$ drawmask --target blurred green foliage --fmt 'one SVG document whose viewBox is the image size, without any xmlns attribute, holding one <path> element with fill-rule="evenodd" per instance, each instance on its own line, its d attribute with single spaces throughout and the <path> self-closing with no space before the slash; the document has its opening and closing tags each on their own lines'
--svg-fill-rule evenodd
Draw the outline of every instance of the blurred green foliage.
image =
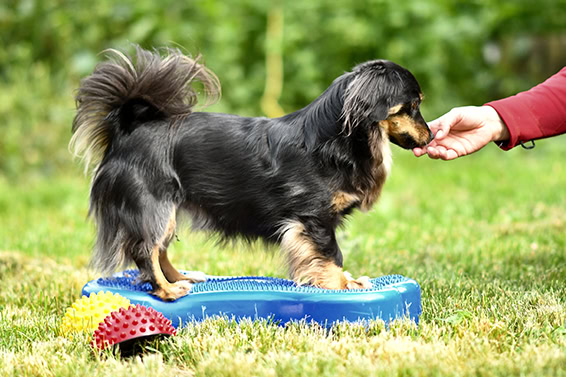
<svg viewBox="0 0 566 377">
<path fill-rule="evenodd" d="M 451 0 L 426 0 L 403 2 L 380 0 L 239 1 L 113 0 L 82 1 L 78 0 L 4 0 L 0 5 L 0 131 L 0 175 L 13 178 L 23 173 L 43 176 L 67 171 L 72 164 L 66 146 L 74 113 L 73 92 L 82 77 L 90 73 L 101 57 L 98 53 L 108 47 L 127 49 L 134 43 L 147 47 L 176 46 L 193 55 L 202 54 L 206 63 L 219 77 L 223 86 L 223 100 L 211 110 L 261 116 L 260 103 L 265 83 L 265 42 L 267 13 L 278 6 L 284 15 L 283 62 L 284 72 L 282 96 L 279 101 L 285 111 L 290 112 L 310 102 L 326 88 L 334 78 L 358 63 L 375 58 L 386 58 L 409 68 L 421 83 L 426 99 L 422 109 L 426 118 L 432 118 L 458 105 L 481 103 L 526 89 L 547 77 L 566 64 L 566 43 L 565 38 L 566 0 L 521 0 L 502 2 L 494 0 L 457 1 Z"/>
</svg>

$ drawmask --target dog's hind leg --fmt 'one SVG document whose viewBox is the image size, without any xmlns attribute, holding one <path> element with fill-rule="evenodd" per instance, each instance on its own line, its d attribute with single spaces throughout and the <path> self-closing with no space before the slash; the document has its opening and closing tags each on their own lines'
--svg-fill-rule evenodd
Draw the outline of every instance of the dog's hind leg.
<svg viewBox="0 0 566 377">
<path fill-rule="evenodd" d="M 132 256 L 134 260 L 141 272 L 144 279 L 150 281 L 154 288 L 152 294 L 160 298 L 165 301 L 173 301 L 189 293 L 193 283 L 200 281 L 206 280 L 201 273 L 194 276 L 181 274 L 171 264 L 167 257 L 167 248 L 175 233 L 176 225 L 176 211 L 172 210 L 162 234 L 151 246 L 150 255 L 149 259 L 141 253 Z"/>
<path fill-rule="evenodd" d="M 196 271 L 191 271 L 190 273 L 184 274 L 180 273 L 172 264 L 169 260 L 167 254 L 167 250 L 162 250 L 159 255 L 159 263 L 164 275 L 169 282 L 172 283 L 183 280 L 187 280 L 192 283 L 203 282 L 207 280 L 206 274 Z"/>
<path fill-rule="evenodd" d="M 176 210 L 171 216 L 169 222 L 168 227 L 172 229 L 167 235 L 166 239 L 163 242 L 163 247 L 159 253 L 159 265 L 166 279 L 171 283 L 175 283 L 179 281 L 187 281 L 190 283 L 202 282 L 207 280 L 206 274 L 197 271 L 193 271 L 186 274 L 182 274 L 173 266 L 168 257 L 167 248 L 172 239 L 175 235 L 176 223 Z"/>
</svg>

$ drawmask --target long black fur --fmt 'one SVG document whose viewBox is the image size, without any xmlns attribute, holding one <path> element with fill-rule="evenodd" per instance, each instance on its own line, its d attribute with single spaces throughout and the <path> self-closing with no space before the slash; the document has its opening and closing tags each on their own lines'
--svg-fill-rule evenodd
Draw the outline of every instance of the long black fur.
<svg viewBox="0 0 566 377">
<path fill-rule="evenodd" d="M 300 222 L 321 253 L 341 266 L 343 259 L 333 234 L 344 216 L 361 203 L 337 212 L 332 210 L 332 196 L 336 191 L 359 192 L 370 189 L 375 183 L 374 171 L 384 157 L 375 151 L 374 143 L 387 140 L 387 135 L 375 125 L 387 118 L 389 109 L 394 105 L 413 102 L 420 94 L 418 83 L 407 70 L 391 62 L 379 60 L 365 63 L 337 78 L 324 93 L 305 108 L 277 119 L 243 117 L 219 113 L 191 112 L 197 96 L 190 84 L 201 80 L 207 93 L 213 97 L 219 92 L 218 82 L 213 74 L 195 61 L 186 58 L 178 51 L 170 50 L 166 61 L 157 53 L 138 49 L 135 60 L 115 51 L 117 59 L 98 66 L 93 74 L 82 82 L 77 97 L 78 112 L 73 125 L 75 151 L 96 165 L 91 190 L 91 211 L 99 228 L 94 259 L 95 266 L 107 273 L 133 260 L 143 272 L 148 266 L 150 249 L 163 235 L 172 211 L 188 211 L 194 219 L 193 226 L 213 230 L 228 238 L 240 236 L 277 242 L 282 227 L 291 220 Z"/>
</svg>

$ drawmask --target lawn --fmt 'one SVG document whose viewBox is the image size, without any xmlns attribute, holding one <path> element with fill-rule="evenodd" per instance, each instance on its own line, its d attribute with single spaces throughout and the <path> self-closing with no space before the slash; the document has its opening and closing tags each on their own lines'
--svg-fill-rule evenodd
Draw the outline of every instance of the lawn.
<svg viewBox="0 0 566 377">
<path fill-rule="evenodd" d="M 539 142 L 533 151 L 518 149 L 505 153 L 491 145 L 475 155 L 448 163 L 417 158 L 395 147 L 393 173 L 378 204 L 368 213 L 355 213 L 338 235 L 347 269 L 355 275 L 403 274 L 421 283 L 423 311 L 418 329 L 408 322 L 394 323 L 388 330 L 378 321 L 365 328 L 358 325 L 338 325 L 329 331 L 303 323 L 281 327 L 264 322 L 245 322 L 238 325 L 226 318 L 189 325 L 176 336 L 155 344 L 143 357 L 123 359 L 114 354 L 94 355 L 85 339 L 68 340 L 57 331 L 66 308 L 80 296 L 80 288 L 96 275 L 87 269 L 94 228 L 86 219 L 89 179 L 76 172 L 48 180 L 31 177 L 14 182 L 0 179 L 0 375 L 97 376 L 129 376 L 223 375 L 230 376 L 353 376 L 421 376 L 566 376 L 566 173 L 564 137 Z M 171 253 L 173 262 L 182 269 L 200 269 L 210 274 L 286 276 L 280 256 L 273 249 L 266 253 L 262 244 L 219 246 L 204 235 L 181 231 Z"/>
</svg>

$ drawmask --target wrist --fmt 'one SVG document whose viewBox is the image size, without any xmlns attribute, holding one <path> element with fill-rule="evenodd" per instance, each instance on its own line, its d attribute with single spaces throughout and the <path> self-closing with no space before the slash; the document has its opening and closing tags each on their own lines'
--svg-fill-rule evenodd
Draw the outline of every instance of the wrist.
<svg viewBox="0 0 566 377">
<path fill-rule="evenodd" d="M 502 119 L 494 108 L 488 105 L 482 107 L 486 110 L 486 122 L 489 126 L 492 131 L 492 141 L 502 141 L 509 140 L 510 136 L 509 131 Z"/>
</svg>

